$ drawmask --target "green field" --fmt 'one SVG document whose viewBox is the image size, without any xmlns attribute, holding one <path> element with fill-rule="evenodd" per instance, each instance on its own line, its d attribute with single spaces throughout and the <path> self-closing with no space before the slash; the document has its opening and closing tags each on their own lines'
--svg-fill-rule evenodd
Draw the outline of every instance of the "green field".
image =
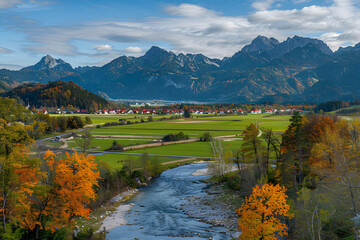
<svg viewBox="0 0 360 240">
<path fill-rule="evenodd" d="M 123 138 L 94 138 L 92 141 L 91 148 L 92 150 L 103 151 L 109 148 L 112 144 L 115 141 L 122 146 L 128 146 L 141 144 L 150 143 L 156 141 L 155 139 L 143 139 Z M 78 148 L 78 144 L 74 141 L 68 141 L 68 144 L 69 148 Z"/>
<path fill-rule="evenodd" d="M 193 142 L 195 143 L 190 143 L 171 145 L 158 147 L 146 148 L 137 150 L 129 151 L 127 152 L 134 153 L 143 153 L 163 155 L 187 156 L 202 157 L 213 157 L 213 154 L 211 146 L 209 142 Z M 224 142 L 224 150 L 234 151 L 240 148 L 242 141 L 238 140 L 239 141 L 234 141 Z"/>
<path fill-rule="evenodd" d="M 277 132 L 283 131 L 289 123 L 290 116 L 280 116 L 262 117 L 265 115 L 240 115 L 240 116 L 195 118 L 182 120 L 160 121 L 150 122 L 138 124 L 116 126 L 100 128 L 92 130 L 92 134 L 101 135 L 128 135 L 151 136 L 162 136 L 173 133 L 183 132 L 191 137 L 200 137 L 206 132 L 210 132 L 212 136 L 237 135 L 242 134 L 245 127 L 252 123 L 258 123 L 262 129 L 272 129 Z"/>
<path fill-rule="evenodd" d="M 144 121 L 148 121 L 147 120 L 150 115 L 154 120 L 157 119 L 162 118 L 164 117 L 169 118 L 174 115 L 161 115 L 141 114 L 131 114 L 107 115 L 103 114 L 99 115 L 95 114 L 51 114 L 50 116 L 56 117 L 63 116 L 67 117 L 70 116 L 80 116 L 84 121 L 86 116 L 90 117 L 92 121 L 92 124 L 103 124 L 109 122 L 119 122 L 119 119 L 126 119 L 126 121 L 136 122 L 140 122 L 142 118 Z"/>
<path fill-rule="evenodd" d="M 106 155 L 97 155 L 96 158 L 96 162 L 103 161 L 108 163 L 111 168 L 117 170 L 121 169 L 122 166 L 126 165 L 129 160 L 133 161 L 134 167 L 134 168 L 138 168 L 142 166 L 141 161 L 142 156 L 140 154 L 139 156 L 131 155 L 110 154 L 104 154 Z M 164 157 L 150 157 L 151 162 L 152 161 L 158 161 L 159 163 L 160 164 L 168 162 L 173 161 L 179 160 L 179 158 Z"/>
<path fill-rule="evenodd" d="M 123 146 L 127 146 L 147 143 L 159 140 L 157 137 L 164 136 L 171 133 L 177 133 L 182 132 L 192 137 L 201 137 L 204 133 L 209 132 L 213 136 L 234 136 L 229 139 L 223 141 L 224 146 L 224 150 L 234 151 L 239 149 L 242 143 L 241 136 L 244 130 L 249 124 L 254 123 L 259 124 L 260 129 L 273 129 L 273 131 L 280 133 L 284 131 L 289 123 L 290 116 L 286 115 L 281 116 L 277 115 L 262 114 L 258 115 L 219 116 L 211 116 L 201 117 L 195 116 L 189 119 L 181 119 L 149 122 L 134 124 L 95 128 L 90 131 L 94 137 L 92 145 L 92 150 L 105 150 L 109 148 L 114 140 L 115 140 Z M 196 142 L 192 143 L 187 143 L 157 147 L 150 147 L 142 149 L 129 151 L 129 153 L 145 153 L 157 155 L 191 156 L 198 157 L 213 157 L 213 153 L 209 142 Z M 137 161 L 141 156 L 135 156 L 112 154 L 98 155 L 96 160 L 102 160 L 108 162 L 112 168 L 118 169 L 123 165 L 125 160 L 131 158 Z M 146 118 L 149 116 L 137 115 L 89 115 L 95 123 L 113 122 L 119 119 L 130 119 L 136 121 L 140 121 L 140 117 Z M 161 163 L 174 160 L 174 158 L 164 157 L 157 157 Z M 68 142 L 69 147 L 76 147 L 76 143 L 73 140 Z M 170 116 L 162 116 L 152 115 L 153 119 Z M 155 138 L 141 138 L 141 136 L 152 136 Z M 138 136 L 138 138 L 132 137 L 133 136 Z M 156 159 L 152 156 L 151 159 Z"/>
</svg>

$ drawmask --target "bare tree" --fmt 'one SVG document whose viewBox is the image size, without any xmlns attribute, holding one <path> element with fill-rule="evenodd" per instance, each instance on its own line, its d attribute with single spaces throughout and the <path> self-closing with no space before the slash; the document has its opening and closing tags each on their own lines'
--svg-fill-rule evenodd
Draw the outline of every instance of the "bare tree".
<svg viewBox="0 0 360 240">
<path fill-rule="evenodd" d="M 232 158 L 234 165 L 235 163 L 238 169 L 239 173 L 239 174 L 241 173 L 239 172 L 245 168 L 245 156 L 244 152 L 240 151 L 242 150 L 236 150 L 238 151 L 234 151 L 234 157 Z"/>
<path fill-rule="evenodd" d="M 208 165 L 210 170 L 213 174 L 222 178 L 226 177 L 225 176 L 225 173 L 229 171 L 232 167 L 231 164 L 228 164 L 230 159 L 229 153 L 228 152 L 224 152 L 223 145 L 222 141 L 217 139 L 211 138 L 211 139 L 210 143 L 213 151 L 214 161 Z"/>
</svg>

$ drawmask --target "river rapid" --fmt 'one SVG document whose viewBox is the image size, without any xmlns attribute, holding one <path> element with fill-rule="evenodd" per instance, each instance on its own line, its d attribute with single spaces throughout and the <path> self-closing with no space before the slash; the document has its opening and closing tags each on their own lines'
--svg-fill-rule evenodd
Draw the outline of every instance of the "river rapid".
<svg viewBox="0 0 360 240">
<path fill-rule="evenodd" d="M 202 222 L 183 213 L 181 209 L 181 204 L 186 202 L 186 197 L 207 194 L 203 191 L 206 184 L 200 181 L 210 176 L 195 176 L 191 175 L 198 170 L 206 168 L 207 163 L 196 163 L 182 166 L 165 171 L 148 186 L 141 188 L 139 193 L 127 203 L 132 203 L 136 205 L 127 213 L 126 218 L 128 223 L 112 230 L 107 234 L 106 239 L 111 240 L 131 239 L 150 240 L 154 239 L 165 240 L 169 239 L 173 240 L 180 239 L 230 239 L 230 236 L 226 235 L 226 229 L 222 227 L 214 227 L 209 224 Z"/>
</svg>

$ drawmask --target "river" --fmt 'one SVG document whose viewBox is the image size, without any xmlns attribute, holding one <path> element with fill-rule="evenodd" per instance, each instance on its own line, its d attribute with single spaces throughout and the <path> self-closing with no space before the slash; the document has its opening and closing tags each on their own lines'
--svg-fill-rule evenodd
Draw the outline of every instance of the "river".
<svg viewBox="0 0 360 240">
<path fill-rule="evenodd" d="M 165 171 L 147 187 L 143 187 L 137 195 L 128 202 L 136 205 L 131 210 L 126 217 L 128 223 L 112 230 L 107 234 L 106 240 L 130 239 L 149 240 L 155 239 L 159 240 L 194 239 L 231 239 L 225 233 L 226 229 L 222 227 L 213 227 L 206 223 L 201 222 L 184 214 L 181 208 L 181 204 L 188 200 L 184 198 L 195 195 L 204 195 L 203 188 L 207 185 L 200 180 L 208 178 L 210 176 L 195 176 L 191 175 L 197 170 L 206 168 L 207 163 L 196 163 L 182 166 Z"/>
</svg>

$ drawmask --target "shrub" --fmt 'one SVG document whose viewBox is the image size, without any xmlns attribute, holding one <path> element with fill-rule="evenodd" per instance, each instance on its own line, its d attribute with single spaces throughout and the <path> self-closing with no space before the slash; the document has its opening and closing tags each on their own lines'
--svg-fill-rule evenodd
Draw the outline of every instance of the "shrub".
<svg viewBox="0 0 360 240">
<path fill-rule="evenodd" d="M 176 134 L 169 134 L 163 137 L 163 142 L 176 141 L 182 140 L 186 140 L 189 139 L 189 136 L 184 134 L 183 132 L 180 132 Z"/>
<path fill-rule="evenodd" d="M 88 124 L 92 124 L 92 121 L 90 117 L 88 116 L 86 116 L 85 119 L 85 123 Z"/>
<path fill-rule="evenodd" d="M 200 137 L 200 141 L 203 142 L 209 142 L 211 140 L 211 136 L 209 132 L 205 132 L 207 133 L 204 133 L 202 137 Z"/>
<path fill-rule="evenodd" d="M 105 150 L 110 151 L 122 151 L 124 150 L 122 146 L 120 146 L 122 145 L 116 142 L 118 141 L 113 141 L 112 146 L 109 148 Z"/>
</svg>

